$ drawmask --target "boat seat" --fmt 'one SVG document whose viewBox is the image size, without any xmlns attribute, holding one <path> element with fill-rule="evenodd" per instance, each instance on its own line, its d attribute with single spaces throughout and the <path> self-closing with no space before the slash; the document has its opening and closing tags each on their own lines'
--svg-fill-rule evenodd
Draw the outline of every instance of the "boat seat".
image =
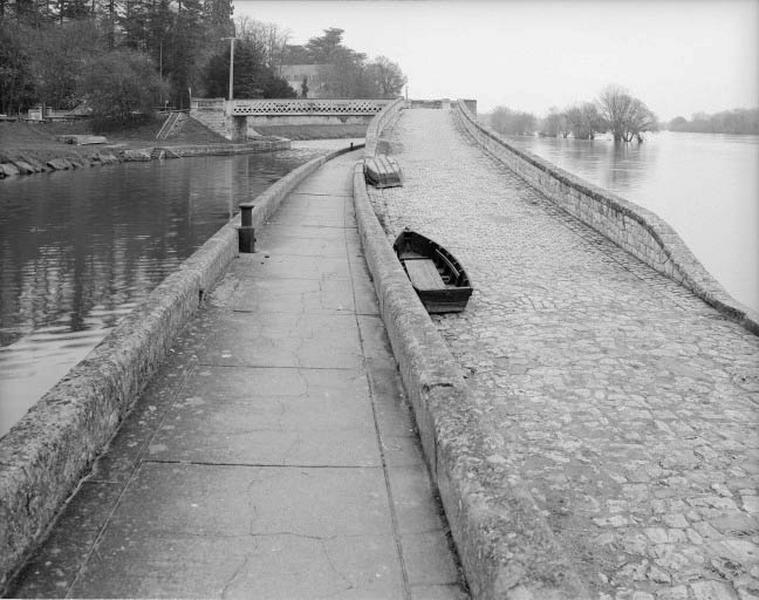
<svg viewBox="0 0 759 600">
<path fill-rule="evenodd" d="M 404 265 L 408 274 L 410 280 L 415 288 L 421 290 L 434 290 L 446 287 L 444 282 L 433 260 L 429 259 L 411 259 L 404 261 Z"/>
<path fill-rule="evenodd" d="M 435 249 L 435 253 L 439 260 L 445 263 L 448 270 L 449 274 L 450 283 L 457 285 L 461 277 L 459 270 L 455 267 L 452 261 L 439 249 Z"/>
</svg>

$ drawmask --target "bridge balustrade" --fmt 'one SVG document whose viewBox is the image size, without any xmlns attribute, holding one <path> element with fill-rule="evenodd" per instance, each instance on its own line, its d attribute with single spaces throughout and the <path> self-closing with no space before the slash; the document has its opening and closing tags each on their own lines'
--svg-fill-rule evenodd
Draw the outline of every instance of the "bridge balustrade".
<svg viewBox="0 0 759 600">
<path fill-rule="evenodd" d="M 237 116 L 267 115 L 271 116 L 282 115 L 373 115 L 378 113 L 393 100 L 389 99 L 261 99 L 259 100 L 233 100 L 231 114 Z"/>
</svg>

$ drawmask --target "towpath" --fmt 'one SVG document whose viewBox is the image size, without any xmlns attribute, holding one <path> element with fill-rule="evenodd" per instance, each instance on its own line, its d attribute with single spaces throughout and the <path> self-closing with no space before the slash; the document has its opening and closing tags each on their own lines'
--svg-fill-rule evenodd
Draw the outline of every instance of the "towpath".
<svg viewBox="0 0 759 600">
<path fill-rule="evenodd" d="M 361 154 L 354 152 L 329 162 L 289 195 L 274 218 L 258 235 L 257 253 L 241 256 L 210 297 L 109 447 L 10 589 L 11 597 L 396 598 L 466 598 L 442 513 L 424 463 L 362 255 L 353 212 L 352 167 Z"/>
<path fill-rule="evenodd" d="M 501 465 L 504 480 L 520 480 L 529 491 L 557 540 L 595 598 L 647 600 L 759 598 L 759 339 L 555 207 L 501 164 L 485 155 L 456 125 L 450 111 L 406 109 L 392 130 L 384 133 L 405 174 L 404 187 L 370 192 L 373 204 L 391 240 L 406 225 L 446 245 L 468 269 L 475 291 L 465 312 L 433 319 L 455 356 L 466 370 L 470 391 L 490 432 L 491 462 Z"/>
</svg>

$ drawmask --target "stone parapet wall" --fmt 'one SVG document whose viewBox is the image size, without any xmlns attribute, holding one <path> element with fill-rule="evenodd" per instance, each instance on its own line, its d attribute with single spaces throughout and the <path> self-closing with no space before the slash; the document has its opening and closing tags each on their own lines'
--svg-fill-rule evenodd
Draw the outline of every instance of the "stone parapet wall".
<svg viewBox="0 0 759 600">
<path fill-rule="evenodd" d="M 400 110 L 405 107 L 405 102 L 401 97 L 386 106 L 370 123 L 367 129 L 366 138 L 365 156 L 372 157 L 377 154 L 377 144 L 383 129 L 391 124 L 398 116 Z"/>
<path fill-rule="evenodd" d="M 588 225 L 659 272 L 678 282 L 724 314 L 759 335 L 759 316 L 730 296 L 724 289 L 706 270 L 674 230 L 656 214 L 580 178 L 533 154 L 517 148 L 492 130 L 477 121 L 462 100 L 454 105 L 454 114 L 463 128 L 487 151 L 564 210 Z"/>
<path fill-rule="evenodd" d="M 354 169 L 354 204 L 361 243 L 377 296 L 380 310 L 413 412 L 430 474 L 438 489 L 445 513 L 473 598 L 484 599 L 552 598 L 564 600 L 589 597 L 583 583 L 562 551 L 527 490 L 520 483 L 511 482 L 506 486 L 496 471 L 492 447 L 493 427 L 472 397 L 461 369 L 412 287 L 370 205 L 361 164 Z M 520 555 L 515 557 L 511 549 L 520 547 Z"/>
<path fill-rule="evenodd" d="M 109 441 L 166 355 L 175 337 L 189 321 L 214 283 L 238 254 L 239 214 L 221 229 L 157 287 L 128 315 L 78 364 L 34 405 L 24 417 L 0 441 L 0 590 L 47 529 L 62 504 L 87 472 L 96 456 Z M 269 218 L 289 192 L 328 160 L 352 149 L 346 148 L 308 162 L 276 182 L 254 200 L 253 225 L 260 226 Z"/>
</svg>

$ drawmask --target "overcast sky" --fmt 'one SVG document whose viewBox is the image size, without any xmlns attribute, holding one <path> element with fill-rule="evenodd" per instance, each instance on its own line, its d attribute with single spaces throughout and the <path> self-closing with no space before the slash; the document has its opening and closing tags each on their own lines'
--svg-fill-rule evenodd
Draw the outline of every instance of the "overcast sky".
<svg viewBox="0 0 759 600">
<path fill-rule="evenodd" d="M 759 0 L 562 0 L 443 1 L 402 0 L 388 1 L 360 0 L 234 0 L 235 16 L 245 15 L 289 30 L 292 43 L 303 43 L 330 27 L 344 28 L 344 44 L 373 58 L 383 55 L 398 63 L 407 76 L 410 98 L 477 98 L 481 113 L 502 105 L 543 115 L 550 106 L 564 107 L 574 102 L 594 99 L 606 84 L 615 83 L 624 86 L 648 105 L 662 121 L 678 115 L 689 117 L 696 111 L 715 112 L 731 108 L 759 106 Z"/>
</svg>

